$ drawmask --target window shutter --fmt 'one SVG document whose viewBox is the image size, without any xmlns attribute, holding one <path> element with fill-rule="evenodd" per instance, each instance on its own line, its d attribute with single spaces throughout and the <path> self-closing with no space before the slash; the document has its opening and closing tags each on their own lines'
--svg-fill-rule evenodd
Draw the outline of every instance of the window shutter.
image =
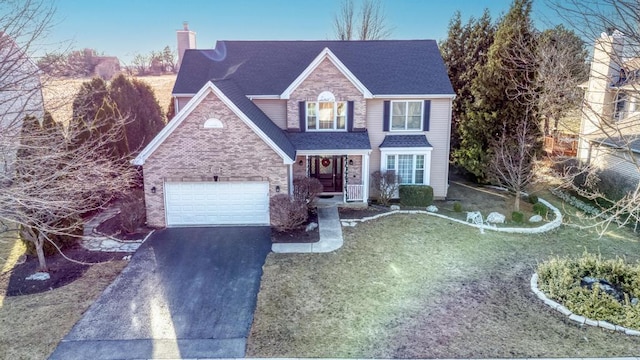
<svg viewBox="0 0 640 360">
<path fill-rule="evenodd" d="M 347 104 L 347 129 L 348 133 L 353 131 L 354 123 L 354 101 L 348 101 Z"/>
<path fill-rule="evenodd" d="M 384 101 L 383 120 L 383 131 L 389 131 L 390 115 L 390 101 Z"/>
<path fill-rule="evenodd" d="M 306 102 L 304 101 L 300 101 L 299 104 L 299 124 L 300 132 L 305 132 L 306 130 Z"/>
<path fill-rule="evenodd" d="M 424 111 L 423 118 L 423 131 L 429 131 L 430 121 L 430 100 L 424 100 L 424 104 L 423 113 Z"/>
</svg>

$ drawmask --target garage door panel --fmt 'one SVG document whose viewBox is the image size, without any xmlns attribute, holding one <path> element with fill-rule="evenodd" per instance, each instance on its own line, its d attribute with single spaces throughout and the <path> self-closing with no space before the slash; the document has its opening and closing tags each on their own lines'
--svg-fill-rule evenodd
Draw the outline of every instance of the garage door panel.
<svg viewBox="0 0 640 360">
<path fill-rule="evenodd" d="M 232 183 L 214 182 L 176 182 L 165 184 L 166 214 L 167 226 L 194 225 L 229 225 L 246 224 L 269 225 L 269 200 L 268 195 L 269 187 L 267 182 L 237 182 Z"/>
</svg>

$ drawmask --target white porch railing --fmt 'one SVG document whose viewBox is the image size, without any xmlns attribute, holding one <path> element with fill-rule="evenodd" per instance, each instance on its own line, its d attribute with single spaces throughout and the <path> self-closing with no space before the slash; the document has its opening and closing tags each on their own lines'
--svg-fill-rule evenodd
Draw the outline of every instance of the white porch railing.
<svg viewBox="0 0 640 360">
<path fill-rule="evenodd" d="M 346 189 L 346 201 L 362 201 L 363 199 L 363 185 L 355 185 L 347 184 Z"/>
</svg>

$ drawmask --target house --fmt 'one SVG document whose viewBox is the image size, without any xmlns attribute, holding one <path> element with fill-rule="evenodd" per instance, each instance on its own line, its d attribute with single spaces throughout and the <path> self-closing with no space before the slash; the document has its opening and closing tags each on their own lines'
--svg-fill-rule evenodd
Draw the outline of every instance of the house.
<svg viewBox="0 0 640 360">
<path fill-rule="evenodd" d="M 30 116 L 42 119 L 44 112 L 44 107 L 39 70 L 37 66 L 10 36 L 0 33 L 0 172 L 0 184 L 12 180 L 14 175 L 16 155 L 20 140 L 20 134 L 25 117 Z"/>
<path fill-rule="evenodd" d="M 624 35 L 616 31 L 611 35 L 604 33 L 595 42 L 589 79 L 585 87 L 585 93 L 583 105 L 577 158 L 584 163 L 591 165 L 602 173 L 609 173 L 609 181 L 614 181 L 616 187 L 624 187 L 628 190 L 634 188 L 640 179 L 640 58 L 627 59 L 623 57 L 624 49 Z"/>
<path fill-rule="evenodd" d="M 143 166 L 148 225 L 156 227 L 186 225 L 235 224 L 269 224 L 269 197 L 279 193 L 291 193 L 293 178 L 306 176 L 318 178 L 323 185 L 324 194 L 338 196 L 346 202 L 366 203 L 372 196 L 370 174 L 377 170 L 394 170 L 404 184 L 427 184 L 433 186 L 435 198 L 443 198 L 447 195 L 451 108 L 454 93 L 436 43 L 432 40 L 392 41 L 219 41 L 214 49 L 185 51 L 173 91 L 176 115 L 168 124 L 134 160 L 133 164 Z"/>
</svg>

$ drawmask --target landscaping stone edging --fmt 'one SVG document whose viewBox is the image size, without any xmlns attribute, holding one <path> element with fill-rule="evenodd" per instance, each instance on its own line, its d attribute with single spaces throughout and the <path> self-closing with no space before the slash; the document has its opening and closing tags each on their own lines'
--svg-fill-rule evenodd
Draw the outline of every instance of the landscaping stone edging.
<svg viewBox="0 0 640 360">
<path fill-rule="evenodd" d="M 81 245 L 86 249 L 90 251 L 117 252 L 134 253 L 139 247 L 154 231 L 152 231 L 143 238 L 145 239 L 135 240 L 121 240 L 114 237 L 103 234 L 97 231 L 97 227 L 102 223 L 112 218 L 120 213 L 120 209 L 116 207 L 111 207 L 96 215 L 85 223 Z"/>
<path fill-rule="evenodd" d="M 485 229 L 499 232 L 528 234 L 537 234 L 549 231 L 559 227 L 562 223 L 563 218 L 561 212 L 547 201 L 539 198 L 538 201 L 542 203 L 554 212 L 555 218 L 553 221 L 538 227 L 532 228 L 500 228 L 493 225 L 488 225 L 484 224 L 480 225 L 474 224 L 468 222 L 443 215 L 422 210 L 396 210 L 360 219 L 341 219 L 342 226 L 354 226 L 359 222 L 364 222 L 374 220 L 381 217 L 399 213 L 404 214 L 424 214 L 431 215 L 483 230 Z"/>
<path fill-rule="evenodd" d="M 538 289 L 538 274 L 534 273 L 531 278 L 530 282 L 530 286 L 533 293 L 548 306 L 556 310 L 566 316 L 571 320 L 581 325 L 586 325 L 603 328 L 609 330 L 623 333 L 632 336 L 640 336 L 640 331 L 633 329 L 631 329 L 617 325 L 604 321 L 594 320 L 575 314 L 561 304 L 556 302 L 553 300 L 548 298 L 543 292 Z"/>
</svg>

